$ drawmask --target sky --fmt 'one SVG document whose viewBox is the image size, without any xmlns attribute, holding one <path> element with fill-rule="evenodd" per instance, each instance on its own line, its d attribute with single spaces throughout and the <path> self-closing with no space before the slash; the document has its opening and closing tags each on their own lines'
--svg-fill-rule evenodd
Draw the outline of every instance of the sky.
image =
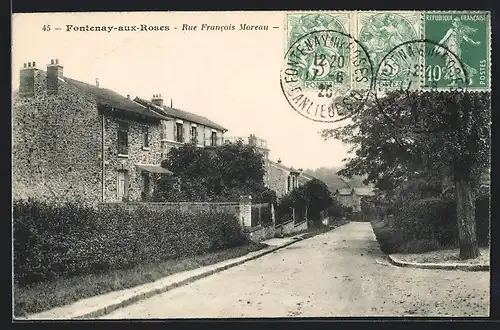
<svg viewBox="0 0 500 330">
<path fill-rule="evenodd" d="M 348 147 L 336 140 L 325 141 L 319 134 L 320 129 L 336 127 L 340 124 L 313 122 L 294 111 L 287 102 L 280 86 L 280 76 L 285 50 L 285 14 L 281 12 L 243 12 L 197 13 L 193 12 L 161 13 L 108 13 L 56 13 L 14 14 L 12 21 L 12 90 L 19 89 L 19 71 L 25 62 L 35 62 L 38 68 L 45 69 L 51 59 L 57 59 L 64 67 L 64 76 L 94 84 L 97 77 L 101 87 L 113 90 L 123 95 L 137 96 L 149 99 L 155 94 L 160 93 L 168 104 L 172 101 L 174 107 L 204 116 L 228 128 L 227 136 L 246 136 L 253 134 L 267 141 L 271 160 L 281 159 L 284 164 L 298 168 L 339 167 L 347 154 Z M 169 31 L 78 31 L 68 30 L 68 26 L 141 26 L 169 26 Z M 200 31 L 202 24 L 213 25 L 235 25 L 235 31 Z M 268 31 L 239 31 L 241 23 L 270 26 Z M 182 31 L 183 24 L 198 26 L 196 31 Z"/>
</svg>

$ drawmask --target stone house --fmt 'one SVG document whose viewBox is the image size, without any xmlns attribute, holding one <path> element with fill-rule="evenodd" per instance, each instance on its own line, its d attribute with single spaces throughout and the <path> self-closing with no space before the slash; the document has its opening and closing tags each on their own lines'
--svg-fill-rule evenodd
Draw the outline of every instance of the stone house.
<svg viewBox="0 0 500 330">
<path fill-rule="evenodd" d="M 12 182 L 14 199 L 34 198 L 44 200 L 75 200 L 88 203 L 139 200 L 152 193 L 156 176 L 160 173 L 165 174 L 171 173 L 159 165 L 167 150 L 170 139 L 175 141 L 173 128 L 180 118 L 198 118 L 192 114 L 175 116 L 158 111 L 108 89 L 100 87 L 97 80 L 95 86 L 64 76 L 63 67 L 57 60 L 52 60 L 45 71 L 37 68 L 34 62 L 26 63 L 20 72 L 20 87 L 13 92 L 12 109 Z M 205 126 L 202 131 L 214 137 L 210 127 Z M 182 136 L 184 130 L 174 133 Z M 189 124 L 197 122 L 193 119 Z"/>
<path fill-rule="evenodd" d="M 357 188 L 340 188 L 335 191 L 334 195 L 341 205 L 348 207 L 352 207 L 353 211 L 357 213 L 361 212 L 361 201 L 364 196 L 373 196 L 374 194 L 373 189 L 369 187 L 361 187 Z"/>
<path fill-rule="evenodd" d="M 292 167 L 288 167 L 282 164 L 280 159 L 276 162 L 269 160 L 268 165 L 267 177 L 266 180 L 268 187 L 276 192 L 278 198 L 282 197 L 291 191 L 304 184 L 308 181 L 313 179 L 313 177 L 302 172 L 302 169 L 296 169 Z"/>
<path fill-rule="evenodd" d="M 160 94 L 155 94 L 150 101 L 137 97 L 133 100 L 137 103 L 164 117 L 169 119 L 162 122 L 160 139 L 161 141 L 162 159 L 166 158 L 169 150 L 183 145 L 187 143 L 191 143 L 200 147 L 213 146 L 217 146 L 222 144 L 224 138 L 224 134 L 228 129 L 212 121 L 205 117 L 189 112 L 172 107 L 172 103 L 168 106 L 164 105 L 164 101 Z"/>
</svg>

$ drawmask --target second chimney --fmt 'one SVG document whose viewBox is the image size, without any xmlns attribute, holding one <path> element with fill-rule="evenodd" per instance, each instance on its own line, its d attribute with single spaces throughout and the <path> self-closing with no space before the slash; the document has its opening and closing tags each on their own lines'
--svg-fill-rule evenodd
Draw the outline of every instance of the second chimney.
<svg viewBox="0 0 500 330">
<path fill-rule="evenodd" d="M 63 66 L 59 64 L 59 60 L 57 59 L 51 59 L 51 63 L 47 65 L 47 92 L 51 94 L 54 94 L 58 92 L 59 80 L 61 78 L 63 78 Z"/>
<path fill-rule="evenodd" d="M 151 102 L 157 106 L 162 107 L 163 105 L 163 99 L 161 95 L 162 94 L 154 94 L 152 98 Z"/>
</svg>

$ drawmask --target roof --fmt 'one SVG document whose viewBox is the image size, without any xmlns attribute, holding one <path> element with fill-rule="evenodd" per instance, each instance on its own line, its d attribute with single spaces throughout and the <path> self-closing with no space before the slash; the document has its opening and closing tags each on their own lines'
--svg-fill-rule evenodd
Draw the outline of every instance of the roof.
<svg viewBox="0 0 500 330">
<path fill-rule="evenodd" d="M 152 173 L 172 174 L 174 173 L 162 167 L 160 166 L 162 165 L 144 164 L 136 164 L 136 167 L 140 170 L 146 171 Z"/>
<path fill-rule="evenodd" d="M 288 167 L 280 163 L 269 160 L 269 164 L 274 166 L 280 169 L 292 172 L 295 172 L 300 173 L 299 170 L 297 170 L 292 167 Z"/>
<path fill-rule="evenodd" d="M 99 87 L 73 79 L 64 77 L 63 80 L 70 85 L 80 90 L 88 93 L 95 97 L 97 103 L 114 108 L 156 119 L 167 119 L 166 117 L 156 113 L 141 105 L 128 98 L 108 89 Z"/>
<path fill-rule="evenodd" d="M 337 189 L 336 192 L 340 195 L 351 195 L 353 191 L 353 189 L 351 188 L 339 188 L 341 189 Z"/>
<path fill-rule="evenodd" d="M 360 187 L 358 188 L 354 188 L 354 193 L 359 196 L 370 196 L 374 195 L 373 190 L 372 188 L 368 187 Z"/>
<path fill-rule="evenodd" d="M 185 111 L 175 108 L 165 106 L 161 107 L 154 104 L 150 101 L 143 99 L 139 97 L 135 97 L 134 101 L 142 105 L 146 106 L 155 111 L 163 115 L 182 119 L 223 131 L 227 131 L 228 129 L 212 121 L 205 117 L 189 112 Z"/>
<path fill-rule="evenodd" d="M 312 176 L 303 172 L 302 173 L 301 171 L 300 176 L 308 180 L 312 180 L 316 178 Z"/>
</svg>

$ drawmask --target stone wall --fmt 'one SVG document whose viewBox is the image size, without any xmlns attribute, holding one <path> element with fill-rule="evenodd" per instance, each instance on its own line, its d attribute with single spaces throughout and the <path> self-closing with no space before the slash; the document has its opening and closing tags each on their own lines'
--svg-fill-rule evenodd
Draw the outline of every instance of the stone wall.
<svg viewBox="0 0 500 330">
<path fill-rule="evenodd" d="M 241 225 L 242 224 L 250 220 L 243 218 L 243 212 L 244 206 L 242 203 L 226 202 L 154 202 L 129 202 L 127 203 L 102 203 L 99 205 L 116 205 L 116 207 L 123 207 L 131 209 L 141 206 L 146 206 L 151 209 L 176 210 L 183 212 L 196 214 L 198 213 L 210 211 L 215 212 L 227 212 L 236 215 Z"/>
<path fill-rule="evenodd" d="M 178 210 L 182 212 L 192 213 L 196 213 L 208 211 L 221 211 L 234 213 L 239 214 L 240 207 L 240 203 L 226 202 L 218 202 L 220 203 L 212 202 L 131 202 L 127 203 L 124 203 L 125 207 L 133 208 L 141 205 L 149 208 L 156 209 L 161 209 Z"/>
<path fill-rule="evenodd" d="M 258 226 L 248 229 L 248 234 L 251 240 L 255 242 L 260 242 L 265 240 L 270 239 L 275 237 L 275 228 L 272 224 L 271 226 Z"/>
<path fill-rule="evenodd" d="M 308 221 L 306 220 L 302 222 L 297 224 L 294 224 L 293 232 L 298 232 L 303 231 L 308 229 Z"/>
<path fill-rule="evenodd" d="M 300 222 L 302 223 L 295 224 L 293 220 L 284 223 L 276 226 L 275 231 L 275 235 L 286 235 L 305 230 L 308 228 L 308 222 L 306 221 Z"/>
<path fill-rule="evenodd" d="M 43 200 L 59 200 L 100 201 L 102 193 L 101 132 L 101 121 L 95 100 L 59 79 L 58 94 L 47 94 L 46 85 L 46 72 L 31 68 L 34 75 L 34 96 L 20 96 L 18 91 L 13 91 L 12 118 L 12 166 L 13 199 L 30 197 Z"/>
</svg>

